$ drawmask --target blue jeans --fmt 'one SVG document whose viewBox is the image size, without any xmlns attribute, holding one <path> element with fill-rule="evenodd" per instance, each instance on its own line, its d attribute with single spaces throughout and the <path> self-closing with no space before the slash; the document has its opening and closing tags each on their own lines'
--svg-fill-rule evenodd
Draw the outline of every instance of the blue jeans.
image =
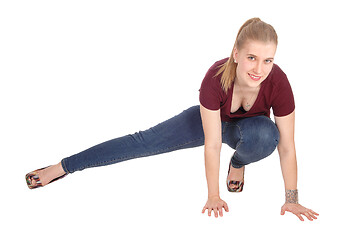
<svg viewBox="0 0 359 240">
<path fill-rule="evenodd" d="M 151 128 L 101 143 L 86 150 L 71 156 L 63 159 L 61 162 L 65 172 L 70 173 L 88 168 L 109 165 L 131 159 L 149 156 L 173 151 L 183 149 L 196 147 L 204 145 L 204 136 L 199 106 L 193 106 L 179 114 Z M 279 133 L 277 128 L 271 119 L 265 116 L 258 116 L 254 117 L 246 118 L 233 122 L 222 122 L 222 141 L 235 150 L 231 160 L 233 167 L 238 168 L 269 156 L 275 149 L 279 140 Z"/>
</svg>

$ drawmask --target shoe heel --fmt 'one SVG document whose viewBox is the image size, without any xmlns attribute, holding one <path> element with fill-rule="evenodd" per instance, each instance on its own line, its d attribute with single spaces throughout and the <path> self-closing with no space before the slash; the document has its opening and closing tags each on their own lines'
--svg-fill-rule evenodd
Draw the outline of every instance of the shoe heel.
<svg viewBox="0 0 359 240">
<path fill-rule="evenodd" d="M 230 192 L 241 192 L 243 191 L 244 181 L 239 181 L 227 180 L 227 190 Z M 229 167 L 227 177 L 228 180 L 228 175 L 230 171 L 231 162 L 230 160 Z M 230 185 L 235 185 L 235 187 L 233 188 L 230 187 Z M 244 170 L 246 169 L 243 169 L 243 176 L 244 174 Z"/>
</svg>

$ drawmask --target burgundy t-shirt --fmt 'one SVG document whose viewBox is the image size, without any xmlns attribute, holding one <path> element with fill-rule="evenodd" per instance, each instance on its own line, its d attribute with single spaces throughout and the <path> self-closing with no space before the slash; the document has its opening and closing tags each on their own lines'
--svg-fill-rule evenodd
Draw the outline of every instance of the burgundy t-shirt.
<svg viewBox="0 0 359 240">
<path fill-rule="evenodd" d="M 234 121 L 239 118 L 243 118 L 262 115 L 270 117 L 270 108 L 272 108 L 274 115 L 279 117 L 288 115 L 294 111 L 295 107 L 294 98 L 290 84 L 284 72 L 275 64 L 266 79 L 261 83 L 261 87 L 259 91 L 258 96 L 250 110 L 246 112 L 243 108 L 239 108 L 234 114 L 230 112 L 232 100 L 234 82 L 228 90 L 227 95 L 221 87 L 221 79 L 222 73 L 215 77 L 214 77 L 219 69 L 218 66 L 226 62 L 229 58 L 226 58 L 214 63 L 205 76 L 201 85 L 199 97 L 200 103 L 206 108 L 212 110 L 221 110 L 221 120 L 227 122 Z"/>
</svg>

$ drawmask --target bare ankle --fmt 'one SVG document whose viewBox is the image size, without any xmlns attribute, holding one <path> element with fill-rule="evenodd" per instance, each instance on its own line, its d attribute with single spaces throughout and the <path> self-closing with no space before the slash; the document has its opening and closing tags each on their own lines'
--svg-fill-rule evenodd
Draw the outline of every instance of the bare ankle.
<svg viewBox="0 0 359 240">
<path fill-rule="evenodd" d="M 63 168 L 61 162 L 60 162 L 54 166 L 56 166 L 56 172 L 57 172 L 59 176 L 61 176 L 65 174 L 66 174 L 66 173 Z"/>
</svg>

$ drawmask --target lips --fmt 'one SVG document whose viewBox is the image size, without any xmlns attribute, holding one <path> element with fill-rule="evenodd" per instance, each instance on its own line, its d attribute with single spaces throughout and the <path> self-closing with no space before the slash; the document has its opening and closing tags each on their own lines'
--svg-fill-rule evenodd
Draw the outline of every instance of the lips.
<svg viewBox="0 0 359 240">
<path fill-rule="evenodd" d="M 248 73 L 249 77 L 253 80 L 255 81 L 259 81 L 261 78 L 261 76 L 258 76 L 251 74 Z"/>
</svg>

